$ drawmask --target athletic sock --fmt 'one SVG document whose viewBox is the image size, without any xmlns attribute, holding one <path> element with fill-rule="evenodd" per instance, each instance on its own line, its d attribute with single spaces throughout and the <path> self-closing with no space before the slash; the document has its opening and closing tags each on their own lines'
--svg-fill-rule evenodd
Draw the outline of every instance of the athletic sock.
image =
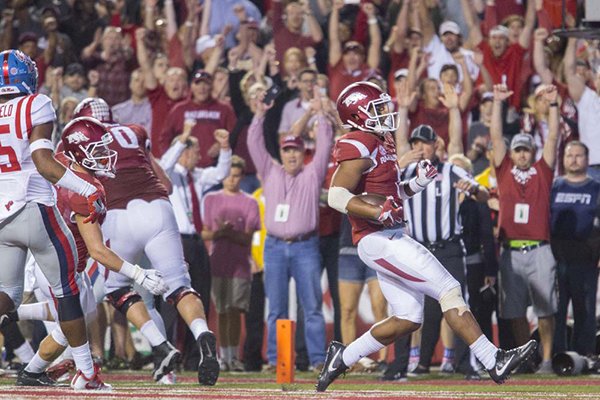
<svg viewBox="0 0 600 400">
<path fill-rule="evenodd" d="M 46 370 L 46 369 L 50 363 L 50 362 L 45 360 L 40 357 L 39 353 L 36 353 L 33 357 L 29 362 L 25 368 L 26 371 L 32 373 L 36 373 L 34 374 L 40 373 Z"/>
<path fill-rule="evenodd" d="M 158 346 L 166 340 L 162 334 L 157 327 L 155 322 L 151 318 L 141 326 L 140 331 L 143 335 L 149 342 L 152 347 Z"/>
<path fill-rule="evenodd" d="M 94 373 L 94 369 L 92 360 L 91 353 L 87 340 L 83 345 L 76 347 L 72 347 L 72 352 L 74 361 L 77 369 L 82 371 L 82 372 L 86 378 L 91 378 Z"/>
<path fill-rule="evenodd" d="M 25 341 L 22 345 L 17 348 L 13 350 L 15 355 L 19 357 L 19 358 L 23 363 L 27 363 L 31 361 L 34 356 L 35 353 L 34 353 L 33 349 L 28 341 Z"/>
<path fill-rule="evenodd" d="M 385 345 L 376 340 L 372 335 L 370 331 L 368 331 L 347 346 L 342 355 L 342 359 L 345 365 L 349 367 L 362 358 L 379 351 L 380 350 L 385 347 Z"/>
<path fill-rule="evenodd" d="M 446 363 L 453 364 L 454 362 L 454 349 L 448 348 L 444 348 L 444 352 L 442 360 L 442 365 Z"/>
<path fill-rule="evenodd" d="M 166 338 L 167 337 L 166 330 L 162 317 L 158 311 L 154 308 L 150 308 L 149 307 L 148 312 L 150 316 L 155 323 L 156 327 L 157 327 L 164 338 Z"/>
<path fill-rule="evenodd" d="M 43 321 L 48 319 L 47 305 L 45 301 L 40 303 L 26 304 L 21 305 L 17 310 L 18 315 L 20 320 L 38 320 Z"/>
<path fill-rule="evenodd" d="M 498 348 L 489 341 L 486 336 L 482 334 L 478 339 L 469 346 L 472 352 L 483 365 L 488 370 L 494 367 L 496 360 L 496 353 L 498 352 Z"/>
<path fill-rule="evenodd" d="M 198 319 L 195 319 L 190 323 L 189 327 L 194 337 L 194 338 L 199 339 L 198 338 L 202 333 L 207 331 L 209 330 L 205 319 L 200 318 L 196 318 Z"/>
<path fill-rule="evenodd" d="M 229 363 L 230 360 L 228 356 L 229 356 L 228 352 L 229 348 L 228 347 L 220 346 L 219 349 L 220 356 L 221 360 L 227 363 Z"/>
<path fill-rule="evenodd" d="M 229 346 L 229 350 L 230 360 L 234 359 L 238 359 L 238 347 L 236 346 Z"/>
</svg>

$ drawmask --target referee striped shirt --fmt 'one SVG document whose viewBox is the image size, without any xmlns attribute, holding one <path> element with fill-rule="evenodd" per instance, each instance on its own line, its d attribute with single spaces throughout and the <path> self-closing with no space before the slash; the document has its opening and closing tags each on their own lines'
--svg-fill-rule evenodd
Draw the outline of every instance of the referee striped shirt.
<svg viewBox="0 0 600 400">
<path fill-rule="evenodd" d="M 443 241 L 459 235 L 463 232 L 459 212 L 459 191 L 454 187 L 454 183 L 462 179 L 467 179 L 476 184 L 473 178 L 463 169 L 454 164 L 440 162 L 436 165 L 438 173 L 434 181 L 427 186 L 422 192 L 403 202 L 405 216 L 409 221 L 412 237 L 422 243 Z M 404 172 L 402 181 L 406 181 L 416 176 L 417 163 L 411 163 Z"/>
</svg>

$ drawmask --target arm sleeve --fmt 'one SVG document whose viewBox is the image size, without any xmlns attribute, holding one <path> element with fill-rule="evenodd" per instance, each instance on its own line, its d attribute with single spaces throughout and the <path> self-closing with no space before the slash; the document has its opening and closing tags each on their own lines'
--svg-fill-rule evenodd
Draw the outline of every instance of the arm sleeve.
<svg viewBox="0 0 600 400">
<path fill-rule="evenodd" d="M 248 150 L 259 175 L 265 180 L 273 161 L 266 149 L 263 129 L 264 117 L 258 118 L 254 116 L 248 132 Z"/>
<path fill-rule="evenodd" d="M 208 167 L 203 169 L 197 168 L 194 171 L 195 178 L 194 181 L 201 186 L 211 186 L 219 183 L 228 176 L 231 166 L 232 150 L 221 150 L 219 154 L 217 165 L 213 167 Z"/>
</svg>

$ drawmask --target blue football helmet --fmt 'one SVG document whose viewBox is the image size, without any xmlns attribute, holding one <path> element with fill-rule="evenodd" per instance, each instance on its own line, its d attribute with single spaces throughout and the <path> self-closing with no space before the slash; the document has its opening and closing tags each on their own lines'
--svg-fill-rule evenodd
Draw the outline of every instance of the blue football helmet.
<svg viewBox="0 0 600 400">
<path fill-rule="evenodd" d="M 25 94 L 32 94 L 36 92 L 37 87 L 38 71 L 35 62 L 32 61 L 31 58 L 19 50 L 7 50 L 0 52 L 0 61 L 1 65 L 0 72 L 0 95 L 24 93 Z"/>
</svg>

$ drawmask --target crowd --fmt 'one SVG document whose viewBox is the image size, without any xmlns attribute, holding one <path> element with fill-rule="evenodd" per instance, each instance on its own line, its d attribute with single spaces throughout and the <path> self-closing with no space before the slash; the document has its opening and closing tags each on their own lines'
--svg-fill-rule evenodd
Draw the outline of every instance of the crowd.
<svg viewBox="0 0 600 400">
<path fill-rule="evenodd" d="M 566 0 L 566 16 L 558 0 L 160 0 L 0 0 L 0 50 L 19 49 L 36 62 L 39 92 L 49 97 L 56 112 L 53 136 L 55 144 L 86 98 L 94 98 L 87 115 L 118 126 L 110 131 L 123 148 L 145 139 L 153 168 L 168 191 L 192 288 L 202 301 L 196 314 L 207 320 L 214 304 L 221 371 L 274 371 L 277 359 L 276 320 L 297 314 L 297 369 L 321 371 L 327 353 L 321 277 L 325 272 L 334 312 L 332 338 L 348 344 L 357 337 L 357 308 L 363 285 L 367 285 L 376 322 L 387 318 L 389 309 L 374 271 L 360 261 L 347 218 L 327 205 L 328 189 L 337 163 L 333 143 L 353 127 L 334 104 L 347 85 L 367 80 L 389 94 L 397 127 L 392 145 L 403 181 L 417 176 L 418 160 L 429 159 L 438 172 L 434 182 L 403 204 L 409 236 L 429 250 L 460 285 L 485 336 L 494 341 L 493 313 L 498 327 L 496 340 L 504 349 L 526 344 L 534 326 L 541 344 L 538 357 L 522 367 L 522 372 L 552 373 L 552 356 L 570 349 L 582 355 L 596 354 L 596 302 L 600 247 L 600 140 L 595 131 L 600 123 L 600 41 L 554 36 L 553 29 L 578 26 L 585 10 L 577 0 Z M 470 379 L 479 379 L 482 367 L 448 325 L 436 300 L 426 297 L 422 328 L 397 341 L 393 358 L 382 349 L 374 359 L 363 358 L 352 369 L 382 372 L 383 380 L 398 380 L 428 374 L 439 338 L 444 346 L 441 373 L 461 373 Z M 98 305 L 99 325 L 91 336 L 92 355 L 107 368 L 137 367 L 145 364 L 133 345 L 125 317 L 102 302 Z M 196 370 L 200 357 L 192 322 L 174 312 L 174 302 L 142 295 L 148 309 L 140 326 L 152 320 L 168 341 L 181 351 L 183 368 Z M 27 364 L 33 358 L 39 333 L 23 335 L 3 325 L 6 364 L 13 359 Z M 128 259 L 154 269 L 157 255 L 142 259 L 145 242 Z M 86 269 L 95 288 L 106 283 L 92 259 Z M 107 324 L 112 326 L 112 357 L 105 359 L 103 339 Z M 126 248 L 140 232 L 132 231 L 120 246 L 112 231 L 112 246 Z M 129 190 L 142 192 L 147 181 L 134 181 Z M 298 310 L 289 310 L 289 296 L 296 293 Z M 42 319 L 23 311 L 18 319 Z M 142 126 L 146 137 L 127 127 Z M 295 293 L 289 290 L 290 277 L 295 281 Z M 246 343 L 239 343 L 243 324 Z M 360 156 L 370 157 L 365 147 Z"/>
</svg>

